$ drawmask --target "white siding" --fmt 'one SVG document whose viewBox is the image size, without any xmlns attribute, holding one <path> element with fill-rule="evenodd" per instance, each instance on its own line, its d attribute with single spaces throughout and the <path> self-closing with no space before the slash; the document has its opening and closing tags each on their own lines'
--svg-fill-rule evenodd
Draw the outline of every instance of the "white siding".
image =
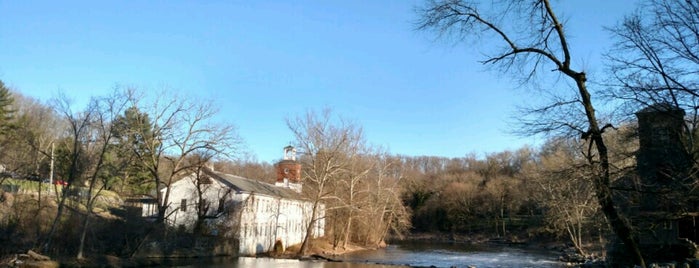
<svg viewBox="0 0 699 268">
<path fill-rule="evenodd" d="M 312 203 L 304 201 L 278 198 L 261 195 L 253 195 L 247 203 L 248 208 L 255 208 L 253 209 L 243 209 L 244 213 L 241 216 L 240 249 L 240 253 L 244 255 L 253 255 L 259 253 L 271 251 L 276 241 L 280 240 L 284 247 L 301 243 L 306 234 L 306 229 L 308 225 L 312 211 Z M 319 220 L 315 226 L 314 237 L 318 237 L 323 236 L 324 230 L 324 220 Z"/>
<path fill-rule="evenodd" d="M 216 215 L 221 198 L 225 197 L 226 204 L 240 204 L 240 222 L 227 222 L 222 225 L 218 222 L 219 226 L 233 227 L 238 228 L 237 232 L 230 233 L 223 230 L 215 233 L 223 235 L 236 235 L 240 243 L 238 252 L 242 255 L 251 255 L 271 251 L 276 241 L 280 239 L 284 247 L 301 243 L 305 236 L 305 232 L 311 218 L 312 208 L 312 203 L 307 201 L 281 198 L 254 193 L 237 192 L 217 180 L 212 179 L 212 183 L 205 186 L 203 193 L 206 200 L 210 203 L 208 215 Z M 191 232 L 197 219 L 197 196 L 196 185 L 191 178 L 185 178 L 171 185 L 170 204 L 165 215 L 170 215 L 166 221 L 171 226 L 182 226 Z M 325 222 L 323 218 L 325 206 L 321 204 L 318 211 L 319 219 L 313 227 L 313 237 L 324 237 Z M 222 217 L 217 220 L 237 221 L 236 217 Z M 182 210 L 182 200 L 186 200 L 186 208 Z"/>
<path fill-rule="evenodd" d="M 169 215 L 167 222 L 172 226 L 182 226 L 191 231 L 197 219 L 198 200 L 199 201 L 197 188 L 193 176 L 184 178 L 174 183 L 171 188 L 169 199 L 169 204 L 165 215 Z M 201 187 L 205 202 L 207 202 L 209 207 L 207 214 L 213 216 L 218 212 L 218 207 L 221 199 L 230 200 L 235 193 L 217 180 L 211 180 L 212 184 L 204 184 Z"/>
</svg>

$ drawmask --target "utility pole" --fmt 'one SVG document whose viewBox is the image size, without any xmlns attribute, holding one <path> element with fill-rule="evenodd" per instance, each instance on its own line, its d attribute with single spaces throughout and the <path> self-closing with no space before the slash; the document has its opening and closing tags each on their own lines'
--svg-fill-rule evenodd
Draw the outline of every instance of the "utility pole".
<svg viewBox="0 0 699 268">
<path fill-rule="evenodd" d="M 49 176 L 50 184 L 53 184 L 54 170 L 54 144 L 52 141 L 51 145 L 51 149 L 50 164 L 50 172 Z"/>
</svg>

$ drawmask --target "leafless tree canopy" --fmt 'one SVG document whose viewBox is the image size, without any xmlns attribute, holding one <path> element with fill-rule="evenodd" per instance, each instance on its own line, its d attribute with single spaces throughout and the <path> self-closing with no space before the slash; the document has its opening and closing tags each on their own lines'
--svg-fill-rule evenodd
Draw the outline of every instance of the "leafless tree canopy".
<svg viewBox="0 0 699 268">
<path fill-rule="evenodd" d="M 616 40 L 614 47 L 607 55 L 609 71 L 612 75 L 607 86 L 600 93 L 613 100 L 621 103 L 621 114 L 629 116 L 643 107 L 658 103 L 668 104 L 687 112 L 689 138 L 694 138 L 699 120 L 699 81 L 696 76 L 699 72 L 699 4 L 695 1 L 649 0 L 635 13 L 627 17 L 618 25 L 610 29 Z M 687 148 L 696 147 L 691 145 Z"/>
<path fill-rule="evenodd" d="M 599 122 L 590 92 L 587 88 L 587 77 L 585 72 L 578 70 L 572 64 L 572 56 L 563 21 L 558 17 L 550 0 L 518 1 L 496 1 L 492 5 L 462 0 L 450 0 L 438 1 L 430 0 L 419 12 L 418 29 L 436 32 L 440 36 L 451 36 L 463 40 L 481 40 L 486 41 L 485 45 L 496 45 L 494 51 L 488 54 L 483 63 L 496 65 L 504 73 L 513 73 L 523 81 L 529 81 L 535 77 L 539 80 L 547 79 L 540 71 L 547 70 L 553 71 L 575 86 L 564 88 L 569 89 L 569 93 L 557 94 L 551 102 L 540 107 L 529 110 L 528 116 L 524 117 L 525 127 L 535 133 L 544 133 L 573 131 L 589 142 L 587 160 L 595 174 L 592 178 L 598 203 L 614 231 L 627 247 L 636 264 L 645 266 L 633 229 L 615 207 L 610 186 L 610 166 L 608 149 L 602 134 L 607 127 L 604 123 Z"/>
<path fill-rule="evenodd" d="M 350 242 L 372 245 L 380 245 L 389 234 L 400 235 L 407 230 L 409 214 L 402 204 L 401 197 L 400 172 L 395 172 L 397 163 L 387 155 L 367 145 L 361 127 L 352 122 L 332 114 L 331 110 L 327 109 L 319 113 L 311 111 L 302 116 L 287 120 L 287 124 L 295 136 L 297 149 L 301 152 L 300 161 L 303 167 L 303 193 L 314 204 L 312 219 L 307 228 L 307 236 L 300 249 L 302 254 L 309 246 L 308 238 L 311 234 L 313 223 L 321 218 L 317 211 L 320 204 L 325 206 L 326 237 L 330 238 L 334 246 L 345 248 Z"/>
<path fill-rule="evenodd" d="M 299 158 L 303 166 L 304 192 L 313 204 L 311 220 L 308 225 L 305 238 L 300 249 L 300 253 L 304 254 L 308 248 L 313 225 L 319 219 L 318 211 L 320 204 L 339 199 L 334 191 L 334 186 L 348 167 L 351 160 L 360 153 L 365 141 L 360 128 L 342 118 L 338 119 L 333 116 L 330 110 L 326 109 L 320 114 L 309 111 L 305 116 L 287 120 L 288 127 L 293 132 L 296 139 L 296 145 L 303 155 Z M 327 204 L 328 208 L 333 204 Z"/>
<path fill-rule="evenodd" d="M 656 103 L 671 103 L 688 111 L 696 111 L 699 106 L 695 101 L 699 95 L 699 85 L 696 76 L 699 72 L 699 13 L 699 3 L 692 1 L 653 0 L 647 2 L 644 8 L 625 18 L 621 24 L 611 29 L 617 40 L 614 50 L 607 54 L 616 84 L 615 97 L 634 102 L 636 106 L 646 106 Z"/>
<path fill-rule="evenodd" d="M 165 221 L 165 211 L 169 205 L 170 185 L 182 176 L 195 170 L 205 162 L 216 157 L 223 158 L 233 156 L 241 141 L 232 124 L 215 122 L 213 117 L 218 111 L 213 102 L 199 101 L 170 94 L 162 93 L 150 103 L 141 103 L 134 99 L 131 105 L 147 112 L 150 117 L 147 128 L 134 128 L 142 139 L 138 148 L 134 148 L 134 152 L 150 173 L 154 181 L 154 185 L 165 187 L 165 192 L 157 191 L 158 209 L 158 222 Z M 202 161 L 188 161 L 190 157 L 195 155 Z"/>
<path fill-rule="evenodd" d="M 581 98 L 577 89 L 561 82 L 561 75 L 576 77 L 586 80 L 584 72 L 576 72 L 571 64 L 571 55 L 563 27 L 564 21 L 557 17 L 548 1 L 494 1 L 476 2 L 456 0 L 430 1 L 418 11 L 421 16 L 417 24 L 419 30 L 434 31 L 442 38 L 454 38 L 458 41 L 480 45 L 472 49 L 481 49 L 485 58 L 481 62 L 508 76 L 511 80 L 516 81 L 523 87 L 533 87 L 547 101 L 538 106 L 522 105 L 517 120 L 521 125 L 513 132 L 524 135 L 535 133 L 575 136 L 585 132 L 587 128 L 585 110 L 581 108 Z"/>
</svg>

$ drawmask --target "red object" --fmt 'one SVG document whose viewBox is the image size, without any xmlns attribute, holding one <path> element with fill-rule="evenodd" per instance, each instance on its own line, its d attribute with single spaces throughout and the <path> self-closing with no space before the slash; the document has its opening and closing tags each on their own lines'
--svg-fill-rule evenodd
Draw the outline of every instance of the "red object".
<svg viewBox="0 0 699 268">
<path fill-rule="evenodd" d="M 69 184 L 65 181 L 61 180 L 57 180 L 53 182 L 55 183 L 53 184 L 66 186 Z"/>
</svg>

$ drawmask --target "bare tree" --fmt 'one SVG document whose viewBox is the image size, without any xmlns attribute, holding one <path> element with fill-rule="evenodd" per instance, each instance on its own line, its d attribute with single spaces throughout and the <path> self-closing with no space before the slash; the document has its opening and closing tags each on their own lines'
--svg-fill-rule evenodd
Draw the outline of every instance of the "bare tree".
<svg viewBox="0 0 699 268">
<path fill-rule="evenodd" d="M 32 98 L 24 96 L 17 92 L 13 92 L 15 116 L 14 117 L 15 122 L 11 132 L 5 138 L 5 145 L 1 161 L 11 171 L 23 174 L 37 174 L 46 175 L 42 169 L 42 166 L 50 156 L 51 145 L 57 139 L 59 130 L 63 127 L 62 122 L 52 108 Z"/>
<path fill-rule="evenodd" d="M 293 120 L 287 118 L 287 125 L 296 138 L 296 146 L 304 154 L 300 159 L 303 166 L 304 192 L 313 204 L 310 219 L 306 228 L 306 233 L 298 254 L 306 254 L 315 225 L 319 219 L 319 209 L 322 203 L 332 198 L 337 198 L 331 186 L 336 182 L 347 168 L 348 162 L 348 155 L 358 152 L 364 141 L 361 129 L 353 124 L 341 119 L 335 122 L 330 110 L 326 109 L 320 115 L 310 111 L 303 117 L 298 117 Z"/>
<path fill-rule="evenodd" d="M 593 186 L 590 179 L 590 175 L 585 158 L 579 153 L 585 145 L 574 140 L 564 139 L 552 139 L 544 147 L 539 157 L 539 163 L 526 172 L 530 182 L 535 185 L 532 192 L 535 199 L 545 208 L 544 215 L 548 224 L 556 234 L 565 234 L 573 244 L 578 253 L 586 255 L 584 240 L 594 222 L 594 216 L 599 210 L 599 206 L 595 201 Z"/>
<path fill-rule="evenodd" d="M 240 141 L 232 125 L 212 121 L 218 110 L 212 102 L 202 102 L 169 94 L 162 94 L 151 103 L 142 106 L 134 100 L 133 106 L 138 107 L 148 115 L 152 122 L 145 122 L 151 127 L 132 129 L 139 133 L 140 139 L 138 146 L 134 146 L 134 152 L 153 178 L 156 188 L 165 187 L 165 192 L 157 191 L 158 209 L 157 222 L 163 222 L 166 218 L 166 211 L 169 206 L 170 186 L 178 177 L 192 170 L 194 166 L 186 160 L 194 154 L 224 156 L 233 154 Z"/>
<path fill-rule="evenodd" d="M 89 140 L 89 129 L 96 107 L 91 103 L 84 111 L 78 112 L 74 112 L 69 97 L 62 95 L 54 101 L 54 107 L 58 113 L 62 114 L 69 128 L 66 130 L 65 137 L 59 145 L 66 153 L 65 166 L 65 170 L 62 170 L 64 180 L 68 183 L 63 189 L 55 216 L 52 224 L 43 244 L 43 249 L 48 250 L 51 245 L 52 239 L 65 209 L 65 203 L 70 193 L 70 189 L 79 181 L 86 171 L 85 166 L 87 162 L 85 149 L 84 147 L 85 141 Z"/>
<path fill-rule="evenodd" d="M 193 195 L 196 199 L 196 206 L 197 218 L 193 229 L 195 234 L 201 234 L 204 230 L 204 226 L 206 219 L 215 218 L 225 211 L 225 201 L 231 193 L 232 189 L 227 189 L 224 191 L 217 191 L 213 192 L 212 184 L 212 178 L 207 174 L 207 170 L 211 168 L 213 155 L 205 155 L 197 154 L 188 157 L 188 165 L 191 166 L 191 172 L 192 176 L 189 177 L 190 182 L 195 186 Z M 217 207 L 212 207 L 211 199 L 218 200 Z"/>
<path fill-rule="evenodd" d="M 391 234 L 401 238 L 410 226 L 410 214 L 404 204 L 403 206 L 401 181 L 403 175 L 398 164 L 398 160 L 379 151 L 372 156 L 374 164 L 366 184 L 369 199 L 368 197 L 362 205 L 366 208 L 361 211 L 365 216 L 360 218 L 366 221 L 364 230 L 372 230 L 367 235 L 367 240 L 365 243 L 373 242 L 377 245 L 381 245 L 385 244 L 386 237 Z"/>
<path fill-rule="evenodd" d="M 503 176 L 488 180 L 482 190 L 488 195 L 491 205 L 491 210 L 488 214 L 492 216 L 494 225 L 495 234 L 499 237 L 506 237 L 507 233 L 507 224 L 509 211 L 511 206 L 510 202 L 517 199 L 511 198 L 513 190 L 519 187 L 519 181 L 512 178 Z"/>
<path fill-rule="evenodd" d="M 600 93 L 614 100 L 622 100 L 623 115 L 631 115 L 642 107 L 647 107 L 657 103 L 664 103 L 688 112 L 686 130 L 688 134 L 687 148 L 696 158 L 697 146 L 694 141 L 697 136 L 697 124 L 699 124 L 699 81 L 695 78 L 699 71 L 699 5 L 696 1 L 657 0 L 646 0 L 642 9 L 624 19 L 622 23 L 610 29 L 617 41 L 613 49 L 605 56 L 609 61 L 608 66 L 612 77 L 608 88 Z"/>
<path fill-rule="evenodd" d="M 360 205 L 359 195 L 366 190 L 361 188 L 360 187 L 363 181 L 367 180 L 367 176 L 373 167 L 373 163 L 366 152 L 352 152 L 346 169 L 340 181 L 341 187 L 337 187 L 346 194 L 341 196 L 342 197 L 340 201 L 346 211 L 345 226 L 343 232 L 344 232 L 344 236 L 342 240 L 342 248 L 346 249 L 352 233 L 352 224 L 355 219 L 358 210 L 360 210 L 361 204 Z M 362 150 L 363 148 L 358 147 L 354 149 Z"/>
<path fill-rule="evenodd" d="M 3 153 L 0 157 L 0 161 L 5 167 L 7 173 L 19 176 L 31 175 L 43 178 L 51 178 L 50 160 L 52 148 L 59 135 L 59 131 L 65 128 L 65 125 L 52 108 L 32 98 L 23 95 L 17 92 L 12 92 L 14 103 L 14 119 L 13 126 L 7 134 L 3 137 L 2 148 Z M 44 207 L 43 200 L 43 192 L 50 192 L 43 189 L 44 184 L 39 184 L 37 203 L 39 207 L 36 211 L 36 215 L 40 214 Z M 37 226 L 37 233 L 41 233 L 41 226 Z"/>
<path fill-rule="evenodd" d="M 493 13 L 483 13 L 478 4 L 463 0 L 446 0 L 442 1 L 429 1 L 419 12 L 418 30 L 435 30 L 439 35 L 453 36 L 460 40 L 466 40 L 472 37 L 499 42 L 500 46 L 482 62 L 500 67 L 506 72 L 518 72 L 525 81 L 538 76 L 540 71 L 548 69 L 568 79 L 575 85 L 570 92 L 554 99 L 552 103 L 541 108 L 532 110 L 533 120 L 527 120 L 529 129 L 534 132 L 549 133 L 558 131 L 577 132 L 584 139 L 589 140 L 588 159 L 594 173 L 592 178 L 598 203 L 615 233 L 628 249 L 636 264 L 645 267 L 645 263 L 633 230 L 628 222 L 619 212 L 615 206 L 610 187 L 610 168 L 607 147 L 602 134 L 605 129 L 598 119 L 590 92 L 587 87 L 587 76 L 584 71 L 576 70 L 572 65 L 572 56 L 563 21 L 560 21 L 549 0 L 521 1 L 511 1 L 502 5 L 493 4 L 492 9 L 484 9 Z M 584 112 L 579 115 L 576 111 Z"/>
<path fill-rule="evenodd" d="M 237 159 L 233 161 L 217 161 L 215 169 L 224 173 L 235 174 L 244 177 L 258 180 L 273 184 L 276 179 L 275 167 L 271 164 L 266 162 L 258 162 L 256 159 Z"/>
<path fill-rule="evenodd" d="M 95 202 L 100 195 L 101 191 L 107 187 L 113 174 L 106 174 L 106 165 L 110 164 L 109 155 L 113 153 L 113 146 L 115 121 L 123 112 L 127 107 L 131 93 L 128 91 L 120 92 L 116 91 L 110 96 L 99 98 L 93 98 L 90 107 L 94 107 L 94 111 L 88 132 L 88 138 L 84 142 L 85 152 L 89 157 L 89 167 L 85 167 L 89 173 L 86 179 L 87 187 L 85 194 L 85 206 L 86 210 L 83 216 L 83 220 L 78 250 L 77 259 L 84 259 L 84 251 L 85 241 L 91 216 Z M 119 170 L 125 168 L 124 162 L 118 162 L 122 165 L 115 169 Z"/>
</svg>

